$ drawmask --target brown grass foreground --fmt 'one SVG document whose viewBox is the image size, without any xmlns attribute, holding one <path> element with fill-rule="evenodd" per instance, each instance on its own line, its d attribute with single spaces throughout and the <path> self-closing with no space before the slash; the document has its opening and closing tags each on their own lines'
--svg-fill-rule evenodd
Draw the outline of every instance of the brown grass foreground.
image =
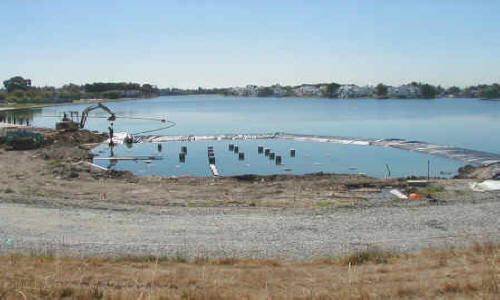
<svg viewBox="0 0 500 300">
<path fill-rule="evenodd" d="M 169 259 L 162 257 L 85 258 L 81 259 L 45 256 L 11 255 L 0 256 L 1 275 L 0 288 L 0 298 L 10 299 L 57 298 L 96 299 L 327 299 L 350 298 L 360 299 L 381 298 L 468 298 L 499 299 L 500 263 L 500 245 L 479 244 L 468 248 L 441 250 L 426 250 L 416 254 L 404 254 L 398 255 L 374 250 L 352 254 L 344 257 L 298 262 L 240 259 L 202 259 L 190 262 L 181 262 L 179 258 Z"/>
</svg>

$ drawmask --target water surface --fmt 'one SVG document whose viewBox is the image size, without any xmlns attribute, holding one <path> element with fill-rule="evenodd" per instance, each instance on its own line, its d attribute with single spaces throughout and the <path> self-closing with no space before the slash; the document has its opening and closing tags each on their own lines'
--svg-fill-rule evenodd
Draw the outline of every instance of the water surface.
<svg viewBox="0 0 500 300">
<path fill-rule="evenodd" d="M 496 153 L 500 153 L 500 108 L 500 102 L 475 99 L 382 99 L 268 98 L 247 98 L 216 96 L 173 96 L 127 101 L 105 103 L 119 117 L 114 123 L 115 132 L 124 131 L 136 134 L 166 126 L 158 120 L 164 118 L 176 122 L 175 127 L 150 133 L 156 135 L 193 135 L 239 133 L 268 133 L 279 132 L 364 138 L 398 138 Z M 111 166 L 120 169 L 128 169 L 140 174 L 159 175 L 210 175 L 207 158 L 206 147 L 210 144 L 215 148 L 218 167 L 223 175 L 254 173 L 259 174 L 292 173 L 299 174 L 315 172 L 365 173 L 372 176 L 387 176 L 386 163 L 392 168 L 392 176 L 427 175 L 427 161 L 431 160 L 431 176 L 448 176 L 464 163 L 422 154 L 393 149 L 348 145 L 341 145 L 275 140 L 269 140 L 264 143 L 283 155 L 283 165 L 277 166 L 271 161 L 262 158 L 256 154 L 257 144 L 263 141 L 244 141 L 240 143 L 246 153 L 246 159 L 242 162 L 235 156 L 227 151 L 225 141 L 191 143 L 189 153 L 185 163 L 179 163 L 178 156 L 181 142 L 165 143 L 163 150 L 164 159 L 147 164 L 140 161 L 121 161 Z M 82 111 L 91 104 L 77 104 L 51 107 L 9 114 L 21 114 L 36 126 L 53 127 L 65 111 Z M 156 144 L 138 144 L 131 148 L 119 147 L 114 149 L 114 155 L 148 155 L 156 151 Z M 97 110 L 91 113 L 85 128 L 106 132 L 109 123 L 105 112 Z M 288 159 L 286 155 L 292 146 L 299 151 L 296 159 Z M 96 150 L 104 156 L 111 155 L 105 145 Z M 142 118 L 159 118 L 156 121 Z"/>
<path fill-rule="evenodd" d="M 119 116 L 135 117 L 146 116 L 166 117 L 178 124 L 174 128 L 154 133 L 160 135 L 195 134 L 252 133 L 285 132 L 307 134 L 376 138 L 400 138 L 410 140 L 419 140 L 436 144 L 500 153 L 500 140 L 497 135 L 500 130 L 500 102 L 475 99 L 435 99 L 429 100 L 415 99 L 411 100 L 395 99 L 336 99 L 314 98 L 246 98 L 215 96 L 179 96 L 106 103 Z M 42 116 L 61 115 L 63 111 L 74 110 L 82 111 L 88 104 L 44 108 L 34 113 L 33 120 L 34 125 L 54 127 L 56 119 Z M 127 131 L 133 133 L 160 127 L 161 123 L 144 120 L 118 119 L 115 123 L 115 131 Z M 89 129 L 105 131 L 107 127 L 107 120 L 91 118 L 86 124 Z M 96 110 L 90 114 L 106 117 L 105 113 Z"/>
</svg>

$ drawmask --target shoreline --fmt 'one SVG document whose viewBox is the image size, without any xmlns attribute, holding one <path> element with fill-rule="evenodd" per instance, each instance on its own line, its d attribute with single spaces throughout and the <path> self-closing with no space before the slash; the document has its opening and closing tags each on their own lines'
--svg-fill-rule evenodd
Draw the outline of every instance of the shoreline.
<svg viewBox="0 0 500 300">
<path fill-rule="evenodd" d="M 71 102 L 49 103 L 28 103 L 20 107 L 12 107 L 0 106 L 0 111 L 7 111 L 24 110 L 28 109 L 60 106 L 73 105 L 91 103 L 103 102 L 104 103 L 113 102 L 130 101 L 134 100 L 153 99 L 161 96 L 156 97 L 140 98 L 129 98 L 107 99 L 104 98 L 100 99 L 92 99 L 74 100 Z"/>
<path fill-rule="evenodd" d="M 153 99 L 163 97 L 221 97 L 228 98 L 226 97 L 243 98 L 274 99 L 320 99 L 343 100 L 378 100 L 376 101 L 385 100 L 471 100 L 500 101 L 500 99 L 492 99 L 473 97 L 468 98 L 464 97 L 446 97 L 424 98 L 408 98 L 386 97 L 367 97 L 345 98 L 324 97 L 318 96 L 305 96 L 301 97 L 295 96 L 285 96 L 279 97 L 271 96 L 267 97 L 251 96 L 241 96 L 217 94 L 189 94 L 187 95 L 161 95 L 153 97 L 135 98 L 101 99 L 93 99 L 73 100 L 72 102 L 52 103 L 31 103 L 21 104 L 20 106 L 10 107 L 0 103 L 0 111 L 10 111 L 57 106 L 74 105 L 80 104 L 101 102 L 105 103 L 138 100 Z"/>
</svg>

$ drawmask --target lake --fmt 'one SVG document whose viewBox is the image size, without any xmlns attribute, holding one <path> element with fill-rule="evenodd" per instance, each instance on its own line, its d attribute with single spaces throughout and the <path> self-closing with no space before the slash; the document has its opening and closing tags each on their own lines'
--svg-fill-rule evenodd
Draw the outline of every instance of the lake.
<svg viewBox="0 0 500 300">
<path fill-rule="evenodd" d="M 380 99 L 269 98 L 246 98 L 215 96 L 171 96 L 129 101 L 111 102 L 105 104 L 120 117 L 164 117 L 177 123 L 175 127 L 151 133 L 155 135 L 191 135 L 238 133 L 261 133 L 284 132 L 302 134 L 328 135 L 366 138 L 398 138 L 410 140 L 418 140 L 440 145 L 446 145 L 496 153 L 500 153 L 500 102 L 471 99 Z M 354 165 L 361 172 L 380 175 L 384 172 L 384 166 L 387 162 L 396 169 L 398 165 L 407 170 L 400 174 L 407 174 L 416 167 L 410 164 L 400 165 L 405 161 L 415 161 L 414 153 L 392 149 L 377 149 L 373 147 L 334 145 L 329 144 L 327 150 L 322 148 L 316 152 L 306 150 L 317 146 L 306 146 L 301 154 L 311 154 L 311 168 L 295 167 L 298 173 L 310 171 L 332 171 L 344 170 L 345 166 L 332 168 L 327 158 L 327 154 L 338 159 L 346 159 L 351 156 L 351 161 L 344 164 Z M 79 104 L 38 109 L 30 112 L 33 126 L 55 127 L 56 116 L 61 116 L 63 111 L 76 110 L 81 111 L 90 104 Z M 162 127 L 164 124 L 158 121 L 136 119 L 118 118 L 114 124 L 115 132 L 123 131 L 137 133 Z M 89 118 L 86 128 L 105 132 L 108 125 L 105 112 L 95 110 L 91 114 L 100 118 Z M 380 161 L 376 173 L 373 167 L 362 168 L 366 156 L 374 155 L 372 161 Z M 148 152 L 148 145 L 134 145 L 133 150 L 115 149 L 115 152 L 131 151 L 135 154 Z M 179 167 L 171 161 L 170 174 L 181 174 L 173 169 L 188 168 L 187 164 Z M 443 164 L 443 171 L 463 164 L 451 160 L 451 165 Z M 249 158 L 246 164 L 259 166 L 256 158 Z M 301 148 L 300 144 L 282 146 L 284 152 L 289 147 Z M 166 171 L 149 171 L 145 168 L 145 173 L 152 174 L 161 173 Z M 177 151 L 178 145 L 165 147 Z M 222 153 L 225 145 L 221 144 L 218 151 Z M 206 144 L 198 146 L 206 152 Z M 248 145 L 250 154 L 255 145 Z M 428 157 L 421 156 L 421 161 L 427 161 Z M 233 167 L 241 172 L 244 167 Z M 177 157 L 173 152 L 165 155 Z M 232 169 L 225 174 L 233 174 Z M 363 148 L 359 154 L 355 151 Z M 254 167 L 247 167 L 249 172 Z M 401 158 L 397 152 L 406 157 Z M 427 165 L 420 162 L 416 165 Z M 257 167 L 261 170 L 268 169 Z"/>
</svg>

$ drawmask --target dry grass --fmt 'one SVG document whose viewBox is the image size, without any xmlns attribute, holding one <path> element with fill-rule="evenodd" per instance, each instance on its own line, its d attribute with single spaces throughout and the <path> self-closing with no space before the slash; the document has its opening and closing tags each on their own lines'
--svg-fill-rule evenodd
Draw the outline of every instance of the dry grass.
<svg viewBox="0 0 500 300">
<path fill-rule="evenodd" d="M 174 259 L 125 257 L 119 259 L 95 258 L 80 259 L 41 255 L 10 255 L 0 256 L 0 299 L 66 298 L 83 299 L 337 299 L 342 298 L 367 299 L 390 298 L 469 298 L 498 299 L 500 275 L 500 245 L 478 244 L 472 247 L 460 249 L 436 250 L 431 249 L 415 254 L 392 255 L 388 253 L 372 250 L 334 259 L 296 262 L 244 259 L 201 259 L 191 262 L 180 262 Z"/>
</svg>

